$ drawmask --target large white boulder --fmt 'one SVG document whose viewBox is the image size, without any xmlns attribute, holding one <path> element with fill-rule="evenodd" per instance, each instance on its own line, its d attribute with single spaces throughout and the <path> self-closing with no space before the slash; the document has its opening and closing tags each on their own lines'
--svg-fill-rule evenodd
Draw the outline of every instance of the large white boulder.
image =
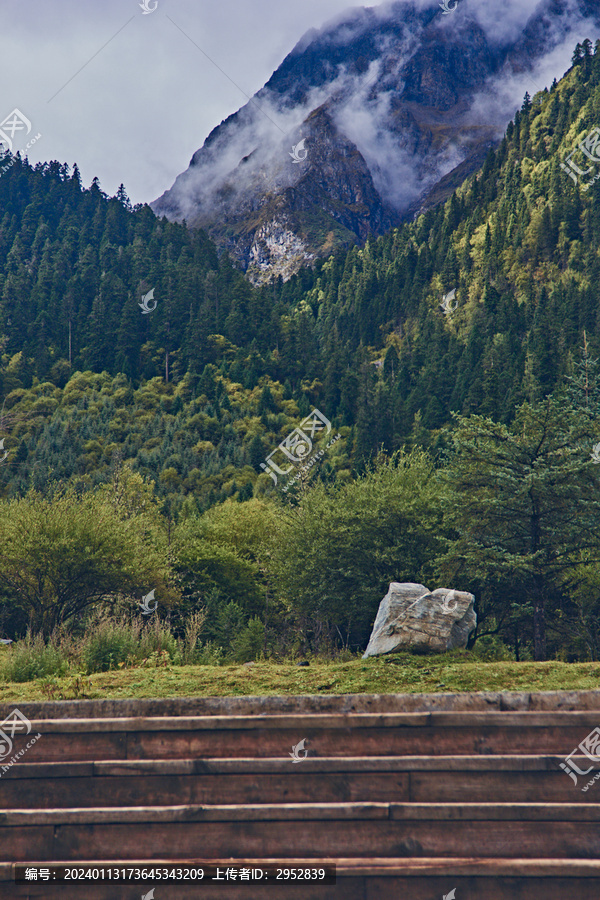
<svg viewBox="0 0 600 900">
<path fill-rule="evenodd" d="M 368 645 L 363 658 L 409 649 L 428 650 L 435 652 L 444 652 L 458 647 L 465 648 L 471 632 L 475 629 L 477 621 L 474 605 L 474 597 L 471 593 L 442 588 L 431 592 L 421 584 L 392 582 L 386 595 L 380 604 Z"/>
</svg>

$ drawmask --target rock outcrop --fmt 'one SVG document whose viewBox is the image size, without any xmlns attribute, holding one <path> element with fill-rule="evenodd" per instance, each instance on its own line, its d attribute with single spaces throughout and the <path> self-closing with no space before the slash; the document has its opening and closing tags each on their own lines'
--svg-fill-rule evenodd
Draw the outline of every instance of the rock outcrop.
<svg viewBox="0 0 600 900">
<path fill-rule="evenodd" d="M 392 582 L 386 595 L 380 604 L 369 642 L 363 658 L 389 653 L 400 650 L 428 650 L 432 652 L 444 652 L 452 649 L 465 647 L 469 636 L 476 626 L 477 620 L 474 610 L 474 597 L 471 593 L 441 588 L 431 592 L 421 584 Z"/>
<path fill-rule="evenodd" d="M 280 276 L 285 280 L 306 264 L 387 231 L 394 224 L 440 204 L 484 161 L 487 151 L 498 143 L 527 89 L 532 96 L 569 67 L 574 43 L 581 39 L 580 20 L 600 27 L 598 0 L 541 0 L 534 10 L 512 10 L 512 27 L 505 28 L 503 4 L 458 2 L 450 16 L 417 0 L 398 0 L 371 9 L 351 9 L 318 31 L 312 29 L 291 51 L 261 90 L 236 112 L 215 127 L 170 189 L 150 205 L 158 215 L 206 229 L 221 250 L 226 250 L 256 284 Z"/>
<path fill-rule="evenodd" d="M 187 216 L 188 224 L 206 228 L 219 247 L 227 251 L 246 272 L 254 285 L 280 275 L 285 281 L 305 265 L 341 246 L 348 250 L 356 242 L 364 242 L 370 235 L 383 233 L 399 220 L 393 209 L 379 195 L 366 162 L 354 143 L 343 134 L 324 107 L 320 107 L 309 115 L 299 128 L 250 153 L 221 178 L 210 175 L 220 152 L 211 146 L 195 154 L 189 170 L 178 178 L 173 189 L 153 205 L 154 210 L 176 220 Z M 226 130 L 215 138 L 225 157 L 228 138 Z M 298 160 L 290 159 L 292 147 L 297 148 Z M 205 178 L 198 182 L 199 172 L 205 172 Z"/>
</svg>

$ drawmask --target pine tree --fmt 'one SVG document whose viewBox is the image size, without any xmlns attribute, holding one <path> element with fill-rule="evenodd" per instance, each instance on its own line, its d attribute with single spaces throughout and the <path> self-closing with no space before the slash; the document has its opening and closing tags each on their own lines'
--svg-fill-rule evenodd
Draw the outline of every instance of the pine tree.
<svg viewBox="0 0 600 900">
<path fill-rule="evenodd" d="M 513 425 L 508 427 L 477 415 L 457 418 L 457 428 L 452 437 L 456 452 L 446 477 L 455 499 L 449 506 L 449 523 L 459 535 L 438 563 L 442 576 L 495 584 L 501 595 L 509 584 L 519 583 L 520 604 L 531 607 L 534 658 L 542 661 L 546 656 L 546 617 L 549 604 L 559 590 L 561 577 L 580 562 L 582 552 L 587 552 L 593 560 L 600 562 L 600 474 L 589 458 L 591 430 L 589 421 L 557 394 L 535 404 L 527 403 L 520 407 Z M 498 604 L 496 616 L 507 618 L 507 609 Z"/>
<path fill-rule="evenodd" d="M 590 355 L 586 333 L 584 329 L 583 334 L 583 345 L 581 349 L 581 358 L 575 363 L 573 376 L 566 376 L 567 396 L 573 406 L 592 419 L 598 419 L 600 415 L 600 372 L 598 368 L 598 359 Z"/>
<path fill-rule="evenodd" d="M 116 198 L 126 209 L 131 210 L 132 208 L 131 202 L 129 198 L 125 189 L 124 185 L 121 183 L 115 196 Z"/>
</svg>

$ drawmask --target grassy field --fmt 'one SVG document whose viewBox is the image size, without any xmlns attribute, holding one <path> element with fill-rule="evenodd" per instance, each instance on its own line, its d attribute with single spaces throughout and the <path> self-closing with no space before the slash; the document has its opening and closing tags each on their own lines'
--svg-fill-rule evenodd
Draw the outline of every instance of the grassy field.
<svg viewBox="0 0 600 900">
<path fill-rule="evenodd" d="M 259 662 L 253 664 L 224 666 L 171 666 L 155 668 L 125 668 L 99 674 L 44 678 L 20 683 L 0 682 L 0 699 L 4 701 L 28 701 L 77 699 L 182 697 L 365 693 L 396 693 L 482 691 L 525 691 L 595 689 L 600 686 L 600 663 L 526 662 L 477 662 L 466 652 L 458 651 L 441 657 L 410 656 L 406 654 L 363 660 L 359 658 L 344 662 L 327 662 L 313 661 L 305 668 L 289 663 Z"/>
</svg>

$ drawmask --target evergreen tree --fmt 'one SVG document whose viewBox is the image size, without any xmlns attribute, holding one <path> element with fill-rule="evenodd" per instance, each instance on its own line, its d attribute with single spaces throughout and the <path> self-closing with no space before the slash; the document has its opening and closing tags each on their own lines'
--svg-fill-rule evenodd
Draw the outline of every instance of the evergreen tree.
<svg viewBox="0 0 600 900">
<path fill-rule="evenodd" d="M 508 584 L 519 584 L 520 604 L 531 605 L 534 658 L 539 661 L 546 658 L 546 613 L 550 602 L 556 598 L 561 577 L 579 563 L 581 552 L 589 551 L 595 560 L 600 560 L 600 474 L 590 459 L 592 432 L 589 421 L 559 396 L 550 396 L 538 403 L 521 405 L 511 428 L 479 416 L 459 417 L 452 438 L 456 453 L 446 476 L 454 498 L 449 505 L 449 521 L 458 535 L 438 563 L 443 576 L 480 583 L 488 579 L 506 591 Z M 499 602 L 495 614 L 507 617 Z"/>
</svg>

